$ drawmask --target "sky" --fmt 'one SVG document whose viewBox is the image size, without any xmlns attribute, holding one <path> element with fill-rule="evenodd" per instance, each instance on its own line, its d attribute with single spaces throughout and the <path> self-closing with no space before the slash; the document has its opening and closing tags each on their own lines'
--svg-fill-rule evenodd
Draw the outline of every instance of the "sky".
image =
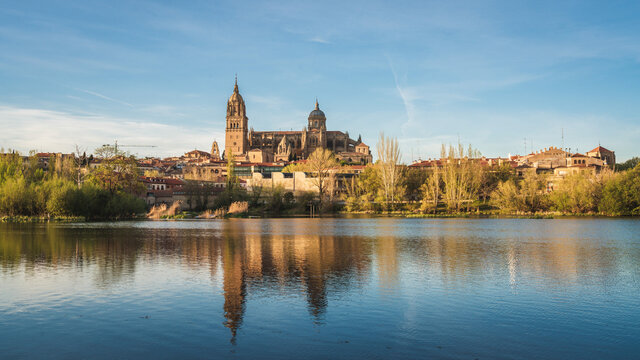
<svg viewBox="0 0 640 360">
<path fill-rule="evenodd" d="M 359 135 L 374 150 L 380 132 L 398 139 L 405 163 L 439 156 L 441 144 L 470 144 L 486 156 L 506 156 L 557 145 L 584 153 L 599 145 L 615 151 L 619 162 L 640 154 L 640 2 L 636 1 L 254 1 L 0 1 L 0 147 L 6 149 L 73 152 L 76 145 L 89 152 L 103 144 L 156 146 L 126 148 L 139 156 L 171 156 L 195 149 L 209 150 L 214 139 L 223 144 L 227 100 L 232 93 L 235 74 L 246 105 L 250 126 L 257 130 L 302 130 L 317 98 L 326 115 L 328 130 L 348 131 L 353 139 Z"/>
</svg>

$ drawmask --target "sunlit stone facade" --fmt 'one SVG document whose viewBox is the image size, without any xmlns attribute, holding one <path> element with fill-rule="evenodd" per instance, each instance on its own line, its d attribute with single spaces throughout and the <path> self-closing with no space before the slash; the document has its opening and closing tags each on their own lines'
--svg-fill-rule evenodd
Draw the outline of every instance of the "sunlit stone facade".
<svg viewBox="0 0 640 360">
<path fill-rule="evenodd" d="M 299 160 L 305 159 L 318 148 L 328 149 L 335 153 L 338 158 L 347 162 L 369 164 L 373 160 L 369 147 L 361 141 L 351 139 L 348 132 L 334 131 L 326 131 L 326 117 L 316 100 L 315 107 L 310 113 L 307 126 L 300 131 L 255 131 L 249 128 L 244 100 L 240 94 L 236 80 L 233 93 L 229 99 L 227 107 L 225 146 L 225 156 L 233 155 L 236 160 L 251 162 L 275 162 Z"/>
</svg>

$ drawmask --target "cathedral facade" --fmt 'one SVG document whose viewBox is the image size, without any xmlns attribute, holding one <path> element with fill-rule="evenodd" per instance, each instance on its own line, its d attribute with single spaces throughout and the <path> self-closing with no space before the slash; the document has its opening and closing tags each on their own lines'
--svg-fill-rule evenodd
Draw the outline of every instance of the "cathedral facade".
<svg viewBox="0 0 640 360">
<path fill-rule="evenodd" d="M 236 80 L 233 93 L 229 99 L 227 106 L 225 141 L 225 157 L 232 155 L 238 161 L 257 163 L 270 162 L 285 162 L 305 159 L 318 148 L 330 149 L 338 159 L 350 163 L 368 164 L 373 160 L 369 147 L 359 139 L 355 140 L 351 139 L 348 132 L 334 131 L 328 131 L 326 127 L 326 117 L 316 100 L 315 107 L 308 117 L 307 126 L 300 131 L 255 131 L 249 127 L 244 100 L 240 94 Z"/>
</svg>

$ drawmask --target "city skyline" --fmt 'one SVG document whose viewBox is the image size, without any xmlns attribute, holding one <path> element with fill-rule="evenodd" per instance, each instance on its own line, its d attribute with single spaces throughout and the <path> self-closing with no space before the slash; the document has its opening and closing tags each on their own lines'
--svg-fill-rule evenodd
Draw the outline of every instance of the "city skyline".
<svg viewBox="0 0 640 360">
<path fill-rule="evenodd" d="M 246 103 L 248 120 L 256 130 L 301 130 L 317 97 L 327 117 L 327 127 L 361 136 L 374 152 L 379 131 L 399 139 L 404 161 L 439 156 L 441 143 L 470 143 L 488 157 L 525 153 L 524 138 L 528 151 L 560 145 L 564 132 L 564 145 L 582 153 L 600 144 L 615 151 L 621 162 L 636 155 L 640 126 L 637 100 L 640 47 L 636 42 L 640 27 L 634 19 L 639 6 L 631 2 L 606 5 L 594 2 L 564 3 L 545 2 L 476 4 L 472 2 L 438 3 L 407 2 L 393 5 L 382 2 L 317 3 L 195 3 L 177 6 L 157 1 L 120 5 L 98 2 L 44 4 L 26 2 L 0 8 L 0 83 L 0 145 L 6 149 L 72 152 L 76 143 L 90 151 L 105 143 L 156 145 L 153 149 L 139 151 L 140 155 L 174 156 L 196 148 L 207 151 L 215 139 L 222 145 L 224 138 L 226 102 L 232 92 L 235 73 Z"/>
</svg>

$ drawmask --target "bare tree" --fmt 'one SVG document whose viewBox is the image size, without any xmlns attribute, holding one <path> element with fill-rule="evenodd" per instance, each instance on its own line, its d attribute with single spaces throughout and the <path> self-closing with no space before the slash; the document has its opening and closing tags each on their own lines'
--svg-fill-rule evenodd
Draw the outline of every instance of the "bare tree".
<svg viewBox="0 0 640 360">
<path fill-rule="evenodd" d="M 387 206 L 390 202 L 392 207 L 394 206 L 398 196 L 398 187 L 401 177 L 401 170 L 400 166 L 401 158 L 398 142 L 396 138 L 387 138 L 381 131 L 377 145 L 378 159 L 380 163 L 380 167 L 382 186 Z"/>
<path fill-rule="evenodd" d="M 477 197 L 482 177 L 482 169 L 475 159 L 479 156 L 479 152 L 470 146 L 466 154 L 462 145 L 458 143 L 457 148 L 450 144 L 448 152 L 443 144 L 441 155 L 444 162 L 444 166 L 442 179 L 444 184 L 443 199 L 450 210 L 460 211 L 463 203 L 467 203 L 467 211 L 470 205 Z"/>
<path fill-rule="evenodd" d="M 431 210 L 436 213 L 438 203 L 441 196 L 441 170 L 436 164 L 433 169 L 427 180 L 421 188 L 423 195 L 422 211 L 426 212 L 427 210 Z"/>
<path fill-rule="evenodd" d="M 81 149 L 79 145 L 75 144 L 75 152 L 73 153 L 74 167 L 76 173 L 75 175 L 78 188 L 80 188 L 82 184 L 84 176 L 84 174 L 87 172 L 83 170 L 83 166 L 87 165 L 86 162 L 86 149 Z"/>
<path fill-rule="evenodd" d="M 330 149 L 318 148 L 307 158 L 306 169 L 314 176 L 311 180 L 312 182 L 318 189 L 320 200 L 321 202 L 325 195 L 326 191 L 333 188 L 333 184 L 329 184 L 333 181 L 335 182 L 335 176 L 331 176 L 331 172 L 339 165 Z"/>
<path fill-rule="evenodd" d="M 109 159 L 118 156 L 126 156 L 129 154 L 126 154 L 122 151 L 118 150 L 115 146 L 111 145 L 104 145 L 100 147 L 95 149 L 94 152 L 95 156 L 100 159 Z"/>
</svg>

